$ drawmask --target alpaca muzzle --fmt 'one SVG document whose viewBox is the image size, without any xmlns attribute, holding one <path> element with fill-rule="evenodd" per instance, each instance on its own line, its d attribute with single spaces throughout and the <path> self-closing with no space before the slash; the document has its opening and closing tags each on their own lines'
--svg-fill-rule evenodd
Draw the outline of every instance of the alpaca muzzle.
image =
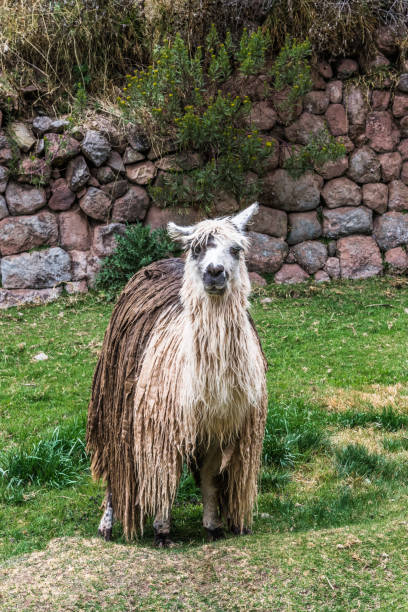
<svg viewBox="0 0 408 612">
<path fill-rule="evenodd" d="M 226 270 L 225 272 L 224 266 L 220 265 L 209 264 L 204 272 L 203 277 L 204 288 L 207 293 L 211 295 L 221 295 L 225 292 L 227 285 L 227 280 L 228 276 Z"/>
</svg>

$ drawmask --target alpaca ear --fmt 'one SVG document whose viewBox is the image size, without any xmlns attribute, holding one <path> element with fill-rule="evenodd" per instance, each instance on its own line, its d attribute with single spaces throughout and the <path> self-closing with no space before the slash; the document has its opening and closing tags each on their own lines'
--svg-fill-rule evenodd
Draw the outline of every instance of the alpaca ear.
<svg viewBox="0 0 408 612">
<path fill-rule="evenodd" d="M 244 231 L 247 225 L 250 221 L 253 216 L 258 212 L 259 208 L 259 202 L 254 202 L 254 203 L 230 219 L 232 222 L 240 231 Z"/>
<path fill-rule="evenodd" d="M 179 226 L 172 222 L 168 222 L 167 229 L 168 233 L 173 240 L 180 242 L 184 245 L 188 243 L 190 237 L 194 230 L 194 226 Z"/>
</svg>

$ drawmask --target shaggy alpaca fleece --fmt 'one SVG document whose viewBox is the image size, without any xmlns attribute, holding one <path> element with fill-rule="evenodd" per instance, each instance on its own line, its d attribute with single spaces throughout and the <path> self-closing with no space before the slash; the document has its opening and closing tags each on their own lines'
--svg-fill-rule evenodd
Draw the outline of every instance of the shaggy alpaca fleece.
<svg viewBox="0 0 408 612">
<path fill-rule="evenodd" d="M 250 286 L 243 256 L 240 263 L 239 276 L 224 296 L 208 296 L 196 278 L 194 264 L 189 254 L 185 264 L 179 259 L 162 260 L 140 271 L 131 279 L 121 295 L 112 315 L 94 377 L 88 420 L 87 443 L 92 455 L 92 473 L 97 478 L 103 478 L 110 485 L 115 516 L 122 522 L 126 537 L 132 537 L 142 530 L 146 516 L 168 516 L 175 498 L 184 462 L 191 464 L 215 440 L 223 449 L 220 509 L 228 523 L 240 529 L 251 524 L 255 500 L 266 413 L 265 363 L 257 334 L 247 311 Z M 197 239 L 204 240 L 214 233 L 214 222 L 208 222 L 208 232 L 201 231 Z M 246 238 L 235 230 L 246 248 Z"/>
</svg>

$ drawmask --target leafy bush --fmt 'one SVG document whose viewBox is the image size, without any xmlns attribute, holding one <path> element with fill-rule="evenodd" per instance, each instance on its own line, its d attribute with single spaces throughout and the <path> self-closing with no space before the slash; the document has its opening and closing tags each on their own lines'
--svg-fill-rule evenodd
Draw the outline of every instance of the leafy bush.
<svg viewBox="0 0 408 612">
<path fill-rule="evenodd" d="M 105 290 L 108 298 L 113 299 L 117 293 L 139 269 L 153 262 L 178 252 L 179 248 L 173 243 L 164 229 L 158 229 L 151 231 L 149 226 L 144 226 L 139 223 L 126 228 L 124 236 L 117 236 L 117 245 L 113 253 L 104 260 L 96 281 L 96 288 Z"/>
</svg>

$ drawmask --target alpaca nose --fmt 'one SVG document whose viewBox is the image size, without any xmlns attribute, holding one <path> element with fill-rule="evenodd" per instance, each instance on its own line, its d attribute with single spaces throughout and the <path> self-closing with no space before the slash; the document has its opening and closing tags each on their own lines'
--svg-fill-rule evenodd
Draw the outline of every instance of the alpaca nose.
<svg viewBox="0 0 408 612">
<path fill-rule="evenodd" d="M 206 270 L 211 277 L 216 278 L 220 276 L 224 271 L 224 266 L 222 265 L 215 265 L 211 263 L 207 266 L 207 270 Z"/>
</svg>

